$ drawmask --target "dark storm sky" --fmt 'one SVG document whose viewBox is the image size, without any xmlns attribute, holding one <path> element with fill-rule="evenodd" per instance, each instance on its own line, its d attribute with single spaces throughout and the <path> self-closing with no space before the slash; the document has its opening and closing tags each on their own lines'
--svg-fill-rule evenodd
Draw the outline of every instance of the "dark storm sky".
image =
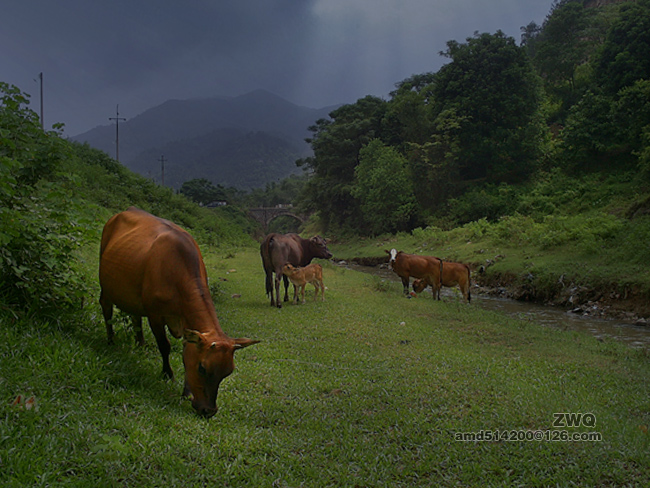
<svg viewBox="0 0 650 488">
<path fill-rule="evenodd" d="M 446 60 L 438 55 L 448 40 L 464 41 L 476 31 L 493 33 L 500 29 L 520 42 L 520 28 L 532 21 L 541 24 L 551 8 L 553 0 L 172 0 L 7 0 L 0 10 L 0 80 L 15 85 L 32 96 L 31 108 L 39 112 L 39 72 L 44 72 L 45 128 L 57 122 L 66 123 L 65 135 L 75 135 L 108 122 L 119 104 L 121 116 L 130 118 L 169 99 L 237 95 L 264 88 L 298 105 L 316 108 L 354 101 L 368 94 L 386 97 L 396 83 L 414 74 L 438 70 Z"/>
</svg>

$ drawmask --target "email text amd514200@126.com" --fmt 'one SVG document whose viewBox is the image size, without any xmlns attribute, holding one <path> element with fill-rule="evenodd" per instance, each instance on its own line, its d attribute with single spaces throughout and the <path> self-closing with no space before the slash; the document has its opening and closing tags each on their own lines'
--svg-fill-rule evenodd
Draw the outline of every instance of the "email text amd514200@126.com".
<svg viewBox="0 0 650 488">
<path fill-rule="evenodd" d="M 563 413 L 553 413 L 552 429 L 483 429 L 472 432 L 455 432 L 454 437 L 455 441 L 477 442 L 488 441 L 546 441 L 563 442 L 572 441 L 577 442 L 602 441 L 602 434 L 598 432 L 571 431 L 566 428 L 586 427 L 591 428 L 596 427 L 596 416 L 591 413 Z"/>
</svg>

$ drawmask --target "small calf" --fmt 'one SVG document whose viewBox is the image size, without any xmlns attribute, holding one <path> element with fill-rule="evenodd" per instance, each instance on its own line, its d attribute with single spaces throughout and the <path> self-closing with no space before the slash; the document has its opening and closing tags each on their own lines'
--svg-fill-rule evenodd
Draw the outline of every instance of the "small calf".
<svg viewBox="0 0 650 488">
<path fill-rule="evenodd" d="M 464 264 L 444 261 L 442 264 L 442 270 L 440 284 L 434 282 L 433 285 L 452 287 L 458 286 L 465 300 L 470 303 L 471 299 L 470 284 L 470 267 Z M 427 278 L 414 280 L 413 285 L 413 289 L 416 293 L 420 293 L 428 286 L 432 285 L 431 280 Z M 437 286 L 432 286 L 435 295 Z"/>
<path fill-rule="evenodd" d="M 288 277 L 291 282 L 294 286 L 294 298 L 293 303 L 296 304 L 298 296 L 298 288 L 301 288 L 302 303 L 305 303 L 305 289 L 307 284 L 310 283 L 315 286 L 315 292 L 314 299 L 316 300 L 318 296 L 319 287 L 321 291 L 321 299 L 324 300 L 324 287 L 322 279 L 322 265 L 314 263 L 301 268 L 297 268 L 288 263 L 283 266 L 283 274 Z"/>
</svg>

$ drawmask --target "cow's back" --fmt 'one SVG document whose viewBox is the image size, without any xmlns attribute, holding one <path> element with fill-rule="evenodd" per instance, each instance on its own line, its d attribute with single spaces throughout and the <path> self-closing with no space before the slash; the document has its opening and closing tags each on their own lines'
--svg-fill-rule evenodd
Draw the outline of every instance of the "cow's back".
<svg viewBox="0 0 650 488">
<path fill-rule="evenodd" d="M 301 267 L 309 263 L 304 263 L 305 259 L 302 251 L 301 238 L 296 234 L 282 234 L 274 233 L 267 236 L 262 245 L 262 256 L 265 268 L 271 269 L 275 270 L 285 265 L 283 264 L 289 263 L 296 267 Z"/>
<path fill-rule="evenodd" d="M 205 282 L 205 272 L 198 247 L 189 234 L 171 222 L 158 218 L 136 208 L 129 208 L 128 210 L 116 215 L 107 222 L 102 235 L 99 274 L 101 290 L 116 306 L 126 312 L 141 316 L 148 316 L 150 311 L 165 312 L 175 316 L 180 315 L 181 311 L 174 301 L 174 296 L 178 297 L 182 295 L 182 283 L 188 279 L 189 275 L 199 278 L 201 282 Z"/>
<path fill-rule="evenodd" d="M 436 264 L 435 259 L 428 256 L 401 253 L 397 257 L 395 267 L 398 274 L 401 272 L 407 275 L 416 276 L 416 277 L 423 276 L 436 272 Z"/>
</svg>

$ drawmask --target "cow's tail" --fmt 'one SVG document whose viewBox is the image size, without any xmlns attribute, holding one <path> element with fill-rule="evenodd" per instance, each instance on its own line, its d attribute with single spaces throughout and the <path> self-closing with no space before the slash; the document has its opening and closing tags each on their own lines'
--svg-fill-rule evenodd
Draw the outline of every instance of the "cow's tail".
<svg viewBox="0 0 650 488">
<path fill-rule="evenodd" d="M 270 268 L 270 261 L 271 247 L 273 243 L 273 239 L 272 237 L 263 242 L 260 250 L 264 268 L 266 276 L 265 280 L 266 290 L 266 294 L 272 296 L 272 271 Z"/>
<path fill-rule="evenodd" d="M 468 280 L 468 294 L 467 299 L 469 304 L 471 301 L 471 275 L 469 266 L 466 265 Z"/>
</svg>

